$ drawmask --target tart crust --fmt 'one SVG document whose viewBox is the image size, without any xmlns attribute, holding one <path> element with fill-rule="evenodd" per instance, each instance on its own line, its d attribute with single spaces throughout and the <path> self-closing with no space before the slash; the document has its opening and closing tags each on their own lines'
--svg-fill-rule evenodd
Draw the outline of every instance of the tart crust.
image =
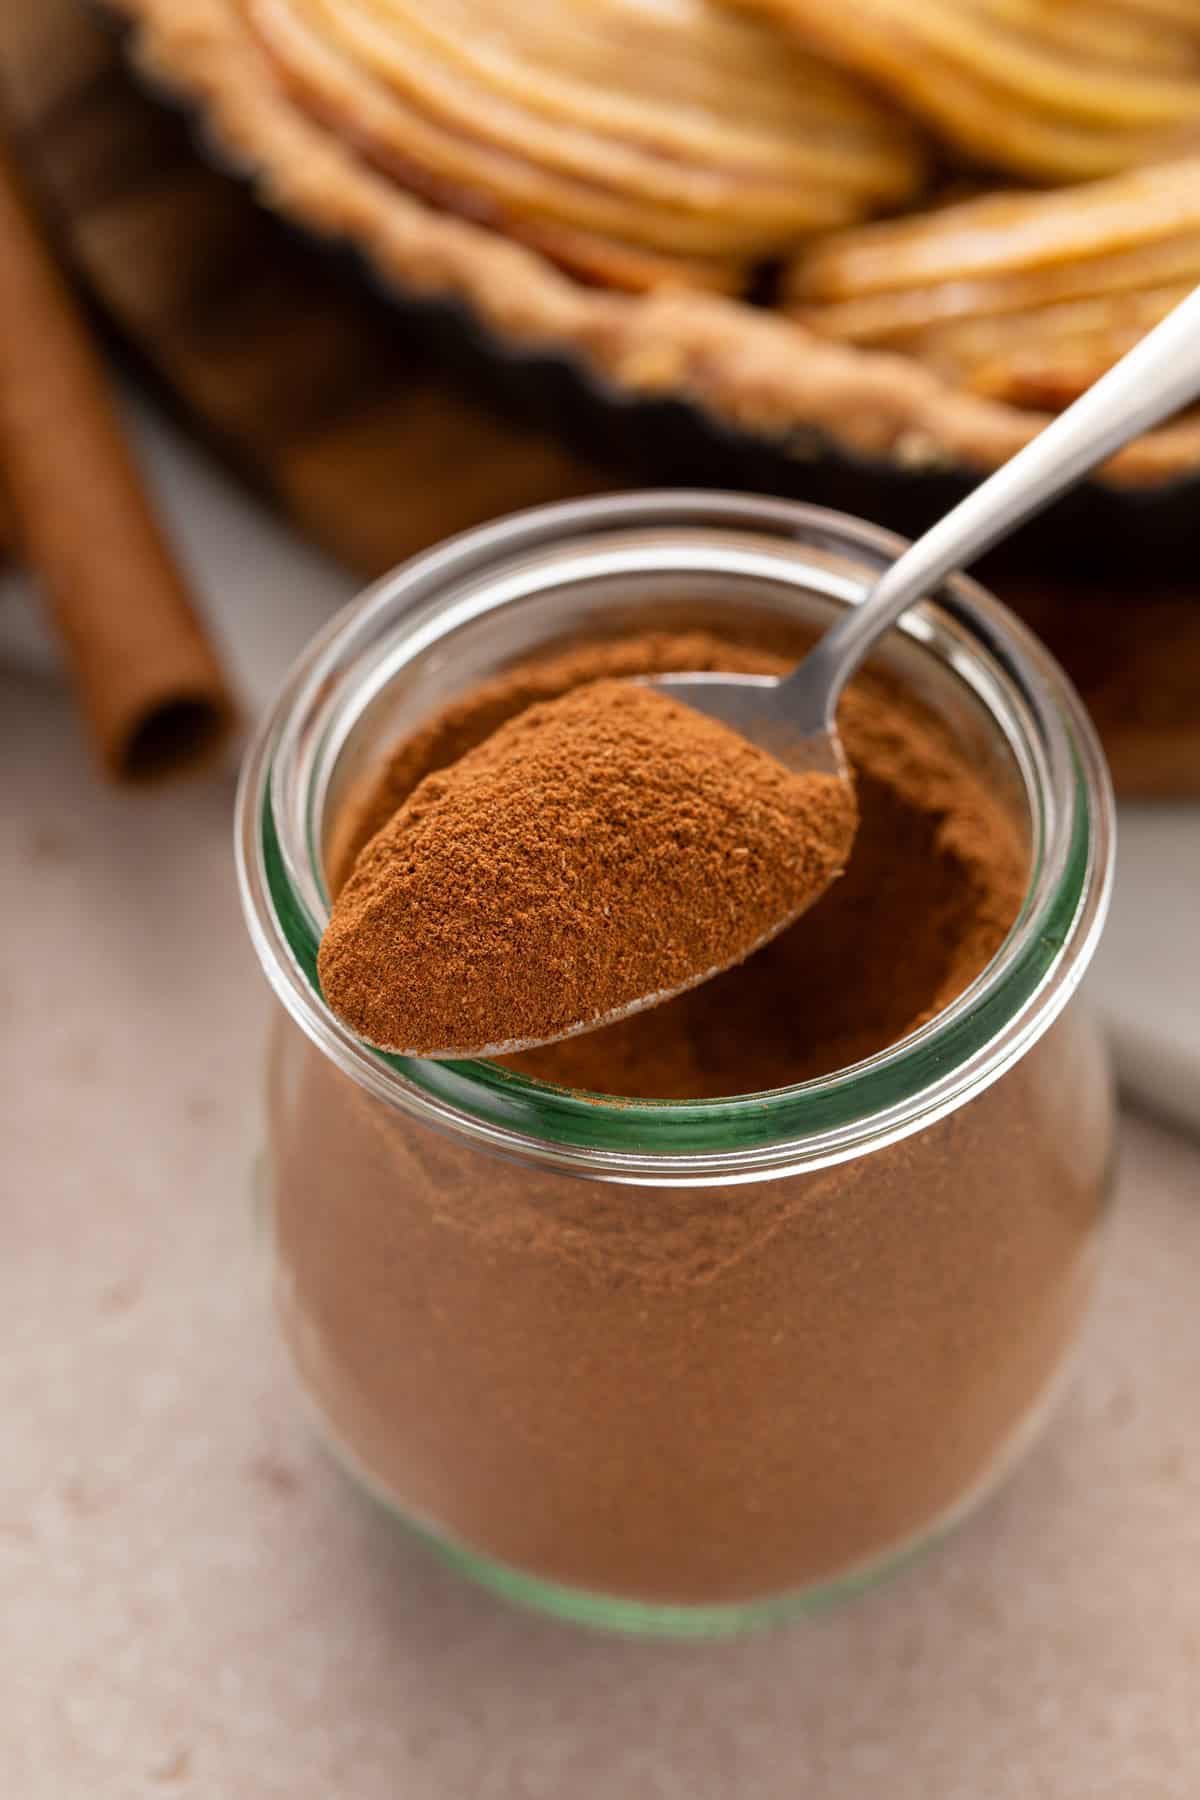
<svg viewBox="0 0 1200 1800">
<path fill-rule="evenodd" d="M 907 357 L 823 340 L 792 319 L 721 295 L 662 288 L 644 293 L 622 293 L 583 285 L 536 250 L 479 223 L 435 209 L 374 169 L 347 141 L 297 108 L 281 85 L 236 0 L 115 0 L 116 10 L 133 23 L 135 59 L 151 79 L 197 107 L 218 156 L 252 181 L 262 202 L 308 232 L 352 246 L 401 293 L 461 300 L 501 342 L 519 351 L 572 353 L 590 376 L 628 396 L 681 396 L 735 427 L 779 441 L 804 456 L 824 439 L 853 454 L 913 468 L 994 468 L 1037 433 L 1051 416 L 969 393 Z M 1184 474 L 1200 463 L 1200 422 L 1187 418 L 1128 445 L 1105 467 L 1104 476 L 1121 485 L 1150 486 Z"/>
</svg>

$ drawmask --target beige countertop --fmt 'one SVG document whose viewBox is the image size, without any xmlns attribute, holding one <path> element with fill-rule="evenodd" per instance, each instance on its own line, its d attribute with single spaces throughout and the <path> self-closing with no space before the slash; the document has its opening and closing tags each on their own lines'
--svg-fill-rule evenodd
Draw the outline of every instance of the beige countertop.
<svg viewBox="0 0 1200 1800">
<path fill-rule="evenodd" d="M 228 776 L 158 793 L 115 794 L 95 784 L 62 693 L 46 682 L 0 676 L 4 806 L 0 850 L 3 1253 L 0 1257 L 0 1794 L 13 1800 L 121 1800 L 174 1795 L 223 1800 L 820 1800 L 1195 1800 L 1200 1779 L 1200 1152 L 1148 1123 L 1126 1120 L 1119 1207 L 1106 1274 L 1074 1383 L 1051 1430 L 1007 1490 L 942 1550 L 840 1613 L 781 1633 L 700 1648 L 604 1641 L 517 1614 L 465 1586 L 356 1497 L 310 1439 L 271 1326 L 249 1204 L 262 1041 L 270 1004 L 241 929 L 231 868 Z"/>
</svg>

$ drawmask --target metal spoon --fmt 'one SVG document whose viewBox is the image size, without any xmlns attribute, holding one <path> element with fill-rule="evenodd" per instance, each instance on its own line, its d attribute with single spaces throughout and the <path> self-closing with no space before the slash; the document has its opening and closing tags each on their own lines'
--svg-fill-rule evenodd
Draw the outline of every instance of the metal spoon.
<svg viewBox="0 0 1200 1800">
<path fill-rule="evenodd" d="M 733 728 L 796 771 L 849 772 L 836 725 L 836 708 L 845 684 L 876 643 L 905 610 L 1044 508 L 1131 439 L 1200 396 L 1200 287 L 1070 407 L 911 546 L 884 573 L 860 603 L 844 612 L 788 677 L 713 672 L 672 674 L 651 678 L 648 684 Z"/>
</svg>

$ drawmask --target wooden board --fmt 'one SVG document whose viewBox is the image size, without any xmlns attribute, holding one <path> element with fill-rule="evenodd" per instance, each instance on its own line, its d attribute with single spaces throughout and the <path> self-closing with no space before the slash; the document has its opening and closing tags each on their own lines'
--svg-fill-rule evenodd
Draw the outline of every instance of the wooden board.
<svg viewBox="0 0 1200 1800">
<path fill-rule="evenodd" d="M 31 185 L 56 229 L 63 251 L 99 306 L 201 430 L 313 537 L 364 573 L 376 573 L 445 534 L 513 508 L 619 484 L 619 473 L 586 462 L 516 417 L 512 394 L 503 413 L 423 338 L 410 343 L 400 315 L 344 267 L 291 235 L 199 155 L 182 120 L 141 91 L 124 68 L 118 39 L 80 0 L 3 0 L 0 10 L 0 95 Z M 1192 596 L 1041 592 L 1010 596 L 1067 662 L 1094 710 L 1121 785 L 1128 792 L 1200 794 L 1200 602 Z"/>
</svg>

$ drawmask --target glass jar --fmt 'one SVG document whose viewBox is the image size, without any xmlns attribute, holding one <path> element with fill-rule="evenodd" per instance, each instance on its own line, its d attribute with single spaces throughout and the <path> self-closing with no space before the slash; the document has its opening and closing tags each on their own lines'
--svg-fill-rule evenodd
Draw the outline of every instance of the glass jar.
<svg viewBox="0 0 1200 1800">
<path fill-rule="evenodd" d="M 821 626 L 895 556 L 898 540 L 849 518 L 793 504 L 719 494 L 661 493 L 543 508 L 464 535 L 388 576 L 338 618 L 300 661 L 248 755 L 238 802 L 238 849 L 246 921 L 281 1010 L 270 1064 L 268 1145 L 277 1301 L 293 1360 L 334 1450 L 367 1488 L 477 1579 L 554 1614 L 626 1630 L 708 1634 L 823 1605 L 899 1562 L 962 1516 L 1007 1470 L 1041 1422 L 1088 1293 L 1109 1183 L 1113 1112 L 1105 1062 L 1077 992 L 1106 913 L 1114 836 L 1109 782 L 1091 727 L 1066 679 L 1042 648 L 992 597 L 962 578 L 909 614 L 880 652 L 1005 797 L 1029 844 L 1029 884 L 1016 925 L 979 979 L 930 1023 L 854 1067 L 786 1089 L 707 1101 L 629 1101 L 570 1092 L 489 1063 L 412 1061 L 368 1050 L 325 1008 L 315 978 L 330 842 L 348 795 L 392 745 L 450 697 L 567 633 L 786 619 Z"/>
</svg>

